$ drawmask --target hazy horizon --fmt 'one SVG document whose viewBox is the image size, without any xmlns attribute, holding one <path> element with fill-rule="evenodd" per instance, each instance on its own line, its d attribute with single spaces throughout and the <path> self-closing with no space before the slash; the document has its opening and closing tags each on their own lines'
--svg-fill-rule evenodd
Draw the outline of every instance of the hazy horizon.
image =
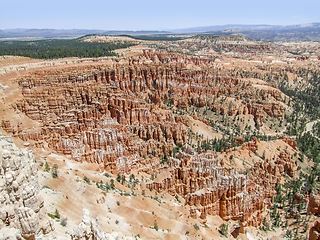
<svg viewBox="0 0 320 240">
<path fill-rule="evenodd" d="M 170 30 L 206 26 L 235 24 L 256 25 L 291 25 L 311 23 L 320 21 L 319 1 L 304 1 L 302 6 L 301 2 L 287 1 L 278 1 L 272 0 L 267 2 L 245 1 L 232 1 L 217 2 L 202 0 L 196 2 L 180 1 L 171 1 L 165 0 L 161 2 L 151 2 L 143 0 L 110 2 L 95 0 L 89 2 L 79 1 L 65 1 L 59 0 L 52 2 L 45 2 L 37 0 L 23 1 L 19 0 L 17 1 L 6 1 L 1 4 L 3 10 L 0 16 L 0 29 L 14 29 L 18 28 L 31 29 L 84 29 L 134 31 Z"/>
<path fill-rule="evenodd" d="M 76 30 L 103 31 L 119 31 L 123 32 L 128 31 L 138 31 L 136 32 L 142 31 L 140 32 L 144 31 L 157 32 L 155 31 L 164 32 L 168 32 L 176 30 L 180 30 L 198 28 L 220 27 L 229 26 L 238 26 L 236 25 L 243 26 L 288 26 L 301 25 L 316 24 L 320 24 L 320 20 L 319 22 L 299 23 L 287 25 L 275 24 L 230 24 L 212 25 L 187 27 L 171 29 L 147 29 L 149 30 L 143 29 L 134 30 L 124 29 L 121 30 L 117 29 L 107 29 L 87 28 L 14 28 L 0 29 L 1 30 L 58 30 L 65 31 L 72 30 Z"/>
</svg>

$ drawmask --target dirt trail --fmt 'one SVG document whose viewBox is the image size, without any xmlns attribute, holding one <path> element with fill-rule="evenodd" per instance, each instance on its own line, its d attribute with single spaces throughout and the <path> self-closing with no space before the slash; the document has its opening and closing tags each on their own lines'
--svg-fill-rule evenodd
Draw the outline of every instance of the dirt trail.
<svg viewBox="0 0 320 240">
<path fill-rule="evenodd" d="M 318 139 L 319 141 L 320 139 L 320 138 L 314 135 L 312 130 L 314 125 L 315 124 L 319 122 L 320 120 L 320 119 L 316 119 L 318 120 L 315 120 L 306 124 L 306 128 L 304 132 L 303 131 L 302 135 L 307 132 L 310 132 L 312 136 Z"/>
<path fill-rule="evenodd" d="M 320 119 L 316 120 L 315 120 L 306 124 L 306 131 L 305 129 L 304 133 L 310 131 L 312 131 L 313 127 L 313 125 L 320 121 Z"/>
</svg>

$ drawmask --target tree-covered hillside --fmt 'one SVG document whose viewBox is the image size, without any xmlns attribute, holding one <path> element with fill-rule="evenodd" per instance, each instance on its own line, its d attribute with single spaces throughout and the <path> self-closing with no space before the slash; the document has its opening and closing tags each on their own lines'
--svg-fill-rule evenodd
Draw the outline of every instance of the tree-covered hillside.
<svg viewBox="0 0 320 240">
<path fill-rule="evenodd" d="M 43 59 L 51 59 L 67 57 L 93 57 L 110 56 L 114 56 L 117 54 L 112 51 L 116 49 L 125 48 L 135 44 L 123 42 L 107 43 L 93 43 L 83 42 L 77 39 L 63 40 L 52 39 L 50 40 L 26 41 L 0 41 L 0 56 L 5 55 L 23 56 L 32 58 Z"/>
</svg>

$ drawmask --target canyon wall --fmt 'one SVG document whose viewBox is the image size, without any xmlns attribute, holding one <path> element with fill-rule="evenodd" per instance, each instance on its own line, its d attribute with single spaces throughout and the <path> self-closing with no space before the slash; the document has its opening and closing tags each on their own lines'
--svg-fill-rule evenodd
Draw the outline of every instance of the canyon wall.
<svg viewBox="0 0 320 240">
<path fill-rule="evenodd" d="M 193 150 L 190 146 L 187 146 L 186 152 L 179 152 L 178 158 L 170 158 L 168 163 L 154 172 L 156 177 L 154 181 L 146 185 L 148 189 L 152 190 L 154 189 L 159 192 L 166 191 L 173 195 L 179 195 L 185 197 L 185 204 L 192 206 L 190 213 L 190 217 L 205 219 L 207 215 L 218 215 L 225 220 L 237 220 L 241 219 L 243 226 L 259 226 L 265 217 L 265 210 L 271 206 L 271 200 L 276 194 L 274 188 L 277 182 L 280 182 L 284 171 L 290 176 L 296 169 L 295 163 L 291 159 L 289 154 L 281 151 L 275 161 L 271 161 L 267 159 L 263 162 L 257 162 L 249 170 L 250 174 L 241 173 L 233 167 L 225 166 L 221 156 L 216 155 L 214 152 L 209 151 L 199 154 Z M 243 145 L 242 150 L 254 153 L 259 140 L 255 139 L 251 142 Z"/>
<path fill-rule="evenodd" d="M 161 51 L 144 51 L 143 55 L 92 65 L 36 71 L 18 81 L 22 89 L 23 98 L 13 105 L 14 109 L 25 114 L 32 119 L 40 122 L 41 127 L 37 129 L 22 128 L 20 123 L 13 125 L 9 119 L 3 119 L 1 125 L 4 130 L 26 141 L 31 141 L 34 146 L 39 147 L 47 146 L 57 152 L 71 156 L 74 160 L 99 163 L 107 170 L 115 172 L 127 172 L 139 164 L 138 159 L 146 155 L 163 156 L 165 151 L 170 156 L 174 145 L 187 142 L 188 136 L 186 128 L 189 122 L 173 113 L 171 109 L 173 105 L 183 110 L 190 106 L 201 107 L 210 107 L 221 114 L 235 115 L 252 114 L 258 128 L 262 126 L 265 116 L 280 118 L 284 117 L 284 110 L 279 101 L 279 92 L 267 90 L 257 90 L 239 78 L 230 76 L 226 71 L 211 70 L 212 59 L 175 54 L 171 54 Z M 216 99 L 224 95 L 236 99 L 231 104 Z M 254 99 L 258 93 L 263 97 L 258 101 Z M 189 69 L 189 65 L 197 67 L 202 70 Z M 208 120 L 201 118 L 208 125 Z"/>
</svg>

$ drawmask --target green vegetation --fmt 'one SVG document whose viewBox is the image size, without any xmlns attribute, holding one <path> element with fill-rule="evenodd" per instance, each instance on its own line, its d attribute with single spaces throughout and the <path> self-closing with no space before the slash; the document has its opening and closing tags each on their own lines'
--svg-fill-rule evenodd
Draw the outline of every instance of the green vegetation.
<svg viewBox="0 0 320 240">
<path fill-rule="evenodd" d="M 296 113 L 300 113 L 302 111 L 306 114 L 312 119 L 318 119 L 320 116 L 320 71 L 312 69 L 299 69 L 296 73 L 302 78 L 306 79 L 306 82 L 299 82 L 296 80 L 297 84 L 299 84 L 299 87 L 293 88 L 291 87 L 285 77 L 283 80 L 279 81 L 279 89 L 294 100 L 294 104 L 293 106 Z"/>
<path fill-rule="evenodd" d="M 131 174 L 129 178 L 130 183 L 132 183 L 135 179 L 135 178 L 134 174 Z"/>
<path fill-rule="evenodd" d="M 104 176 L 110 178 L 108 177 L 112 177 L 107 173 L 104 173 Z"/>
<path fill-rule="evenodd" d="M 50 172 L 50 167 L 46 161 L 45 166 L 45 167 L 44 171 L 49 172 Z"/>
<path fill-rule="evenodd" d="M 57 178 L 58 176 L 58 165 L 56 164 L 54 164 L 51 170 L 51 173 L 53 178 Z"/>
<path fill-rule="evenodd" d="M 111 179 L 110 181 L 110 185 L 111 189 L 114 189 L 115 188 L 114 179 Z"/>
<path fill-rule="evenodd" d="M 298 147 L 301 152 L 303 153 L 310 159 L 315 163 L 320 163 L 320 143 L 319 139 L 315 138 L 310 132 L 306 132 L 306 133 L 301 136 L 301 134 L 297 139 Z M 302 156 L 301 159 L 302 161 Z"/>
<path fill-rule="evenodd" d="M 226 237 L 228 236 L 228 225 L 224 223 L 219 227 L 219 230 L 220 234 Z"/>
<path fill-rule="evenodd" d="M 156 220 L 155 220 L 154 224 L 154 228 L 157 232 L 158 230 L 158 225 Z"/>
<path fill-rule="evenodd" d="M 48 216 L 53 219 L 60 219 L 60 214 L 56 208 L 55 213 L 56 214 L 53 214 L 47 213 Z"/>
<path fill-rule="evenodd" d="M 114 189 L 114 184 L 113 187 L 106 182 L 107 183 L 103 184 L 102 179 L 100 182 L 96 182 L 96 186 L 102 190 L 106 192 L 107 192 L 112 189 Z M 112 178 L 111 180 L 113 180 Z"/>
<path fill-rule="evenodd" d="M 314 124 L 313 127 L 312 132 L 313 130 L 313 134 L 319 138 L 320 136 L 320 122 L 318 122 Z"/>
<path fill-rule="evenodd" d="M 199 152 L 203 149 L 204 150 L 214 150 L 218 152 L 225 151 L 228 149 L 233 148 L 237 146 L 237 144 L 235 144 L 235 137 L 232 135 L 230 135 L 225 137 L 224 135 L 222 139 L 215 138 L 210 140 L 208 140 L 198 141 L 197 151 Z M 252 141 L 253 137 L 255 137 L 263 141 L 268 141 L 277 139 L 277 137 L 264 135 L 263 135 L 255 133 L 252 135 L 244 135 L 244 142 L 247 142 Z M 175 149 L 173 149 L 174 154 L 175 153 Z"/>
<path fill-rule="evenodd" d="M 277 183 L 275 187 L 276 195 L 272 200 L 273 205 L 270 210 L 270 222 L 265 219 L 261 227 L 262 230 L 267 231 L 276 228 L 282 227 L 286 232 L 287 238 L 301 239 L 301 236 L 304 236 L 308 229 L 308 224 L 305 223 L 310 220 L 310 216 L 307 210 L 307 204 L 308 202 L 306 196 L 310 195 L 313 192 L 319 192 L 320 181 L 318 177 L 320 173 L 319 165 L 315 162 L 313 166 L 306 170 L 305 172 L 301 171 L 299 176 L 295 179 L 289 179 L 288 177 L 284 184 Z M 290 221 L 290 229 L 288 229 L 289 224 L 288 221 Z"/>
<path fill-rule="evenodd" d="M 199 229 L 200 231 L 200 227 L 196 224 L 194 224 L 194 229 L 198 231 Z"/>
<path fill-rule="evenodd" d="M 60 219 L 60 215 L 57 209 L 55 211 L 55 216 L 56 218 Z"/>
<path fill-rule="evenodd" d="M 121 178 L 121 184 L 123 185 L 124 184 L 126 180 L 125 181 L 125 177 L 124 174 Z"/>
<path fill-rule="evenodd" d="M 120 183 L 121 179 L 122 179 L 119 173 L 118 172 L 116 179 L 116 181 Z"/>
<path fill-rule="evenodd" d="M 164 152 L 164 156 L 160 163 L 161 164 L 168 163 L 168 157 L 166 152 Z"/>
<path fill-rule="evenodd" d="M 32 58 L 41 59 L 52 59 L 68 57 L 93 57 L 112 56 L 116 56 L 114 50 L 122 48 L 126 48 L 135 44 L 130 43 L 99 43 L 83 42 L 79 39 L 63 40 L 52 39 L 50 40 L 26 41 L 0 41 L 0 56 L 5 55 L 23 56 Z"/>
<path fill-rule="evenodd" d="M 85 176 L 84 175 L 84 179 L 83 180 L 88 184 L 90 184 L 90 179 Z"/>
</svg>

